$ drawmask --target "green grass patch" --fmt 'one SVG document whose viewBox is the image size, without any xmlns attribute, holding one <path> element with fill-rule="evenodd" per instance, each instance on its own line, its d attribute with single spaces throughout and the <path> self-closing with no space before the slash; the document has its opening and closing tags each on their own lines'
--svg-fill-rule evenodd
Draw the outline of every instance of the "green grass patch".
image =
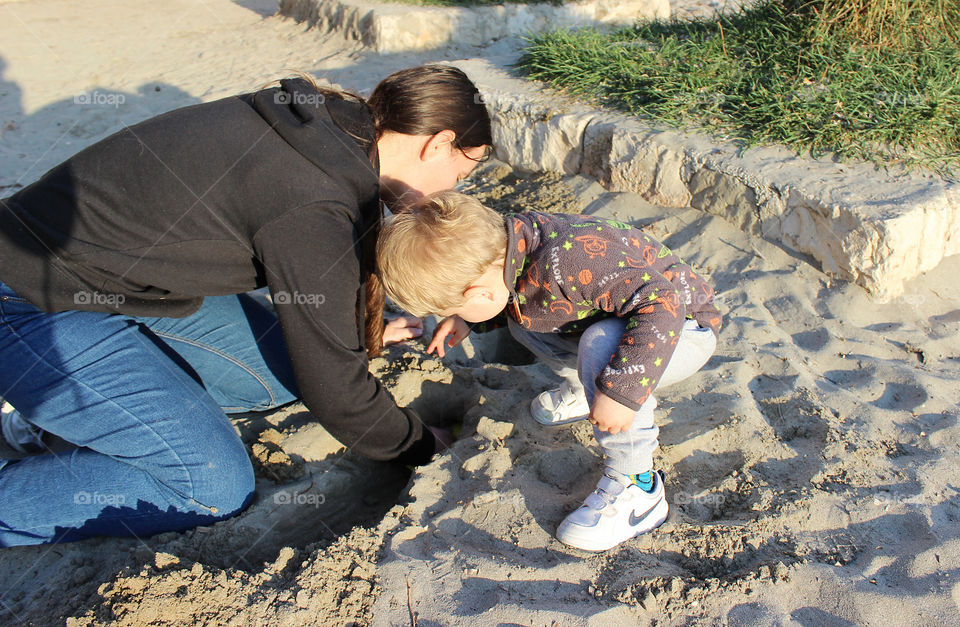
<svg viewBox="0 0 960 627">
<path fill-rule="evenodd" d="M 532 78 L 612 106 L 677 127 L 696 126 L 747 146 L 781 144 L 816 157 L 829 150 L 844 159 L 865 159 L 881 165 L 926 166 L 949 178 L 960 163 L 960 3 L 953 0 L 872 0 L 766 1 L 738 12 L 709 19 L 644 22 L 609 34 L 594 30 L 558 31 L 530 37 L 519 66 Z"/>
</svg>

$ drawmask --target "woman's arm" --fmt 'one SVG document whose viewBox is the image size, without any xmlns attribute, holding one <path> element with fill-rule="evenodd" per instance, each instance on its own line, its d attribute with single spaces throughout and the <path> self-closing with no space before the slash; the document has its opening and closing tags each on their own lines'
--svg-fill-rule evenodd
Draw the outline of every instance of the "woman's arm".
<svg viewBox="0 0 960 627">
<path fill-rule="evenodd" d="M 262 228 L 254 238 L 255 249 L 263 266 L 282 328 L 298 384 L 307 407 L 328 431 L 350 449 L 373 459 L 419 464 L 428 462 L 435 449 L 434 437 L 412 410 L 398 407 L 380 382 L 369 373 L 367 358 L 359 336 L 356 309 L 361 294 L 359 247 L 354 245 L 356 234 L 353 222 L 358 214 L 340 203 L 311 205 L 290 211 Z"/>
</svg>

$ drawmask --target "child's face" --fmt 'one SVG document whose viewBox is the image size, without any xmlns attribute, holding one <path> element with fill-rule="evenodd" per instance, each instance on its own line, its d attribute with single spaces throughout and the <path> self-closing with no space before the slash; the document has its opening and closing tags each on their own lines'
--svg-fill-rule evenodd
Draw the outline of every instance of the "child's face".
<svg viewBox="0 0 960 627">
<path fill-rule="evenodd" d="M 482 322 L 495 317 L 506 307 L 510 294 L 503 277 L 503 266 L 495 263 L 487 271 L 464 292 L 465 302 L 461 305 L 437 313 L 444 317 L 456 315 L 467 322 L 474 323 Z"/>
</svg>

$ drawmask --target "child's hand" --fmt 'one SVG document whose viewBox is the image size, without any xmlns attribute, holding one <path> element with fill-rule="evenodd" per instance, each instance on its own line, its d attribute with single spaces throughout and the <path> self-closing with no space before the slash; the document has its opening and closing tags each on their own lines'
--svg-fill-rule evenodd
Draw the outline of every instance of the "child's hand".
<svg viewBox="0 0 960 627">
<path fill-rule="evenodd" d="M 436 328 L 432 339 L 427 348 L 427 353 L 431 354 L 435 349 L 441 358 L 445 356 L 444 339 L 450 336 L 445 345 L 452 347 L 456 346 L 464 340 L 470 333 L 470 327 L 458 316 L 450 316 L 441 321 Z"/>
<path fill-rule="evenodd" d="M 634 419 L 635 411 L 610 398 L 598 390 L 595 395 L 589 419 L 599 430 L 614 434 L 629 429 Z"/>
<path fill-rule="evenodd" d="M 409 316 L 402 316 L 389 321 L 384 328 L 382 340 L 384 346 L 388 346 L 394 344 L 413 338 L 420 337 L 422 334 L 423 324 L 420 318 Z"/>
</svg>

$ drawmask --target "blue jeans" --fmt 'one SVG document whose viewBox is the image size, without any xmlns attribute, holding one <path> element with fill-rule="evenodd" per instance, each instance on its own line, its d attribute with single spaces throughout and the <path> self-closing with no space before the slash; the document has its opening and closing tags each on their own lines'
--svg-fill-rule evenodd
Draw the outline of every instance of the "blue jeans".
<svg viewBox="0 0 960 627">
<path fill-rule="evenodd" d="M 0 470 L 0 546 L 51 543 L 102 535 L 143 537 L 164 531 L 181 530 L 227 518 L 241 511 L 251 501 L 255 482 L 248 454 L 226 413 L 268 409 L 296 400 L 298 393 L 278 322 L 273 312 L 249 295 L 210 297 L 196 313 L 185 318 L 138 318 L 116 314 L 74 311 L 45 314 L 0 282 L 0 392 L 29 422 L 77 447 L 63 452 L 42 454 L 6 463 Z"/>
<path fill-rule="evenodd" d="M 535 333 L 522 328 L 511 319 L 508 324 L 512 335 L 554 370 L 557 375 L 567 380 L 572 390 L 585 395 L 591 407 L 596 391 L 596 379 L 615 353 L 625 330 L 627 321 L 619 318 L 607 318 L 589 326 L 579 338 L 549 333 Z M 624 474 L 639 474 L 653 469 L 652 454 L 657 449 L 659 431 L 653 416 L 658 403 L 652 393 L 636 413 L 629 429 L 614 434 L 594 428 L 595 438 L 604 452 L 606 465 Z M 702 328 L 694 320 L 686 320 L 675 349 L 655 391 L 687 378 L 705 365 L 716 348 L 716 337 L 711 330 Z"/>
</svg>

